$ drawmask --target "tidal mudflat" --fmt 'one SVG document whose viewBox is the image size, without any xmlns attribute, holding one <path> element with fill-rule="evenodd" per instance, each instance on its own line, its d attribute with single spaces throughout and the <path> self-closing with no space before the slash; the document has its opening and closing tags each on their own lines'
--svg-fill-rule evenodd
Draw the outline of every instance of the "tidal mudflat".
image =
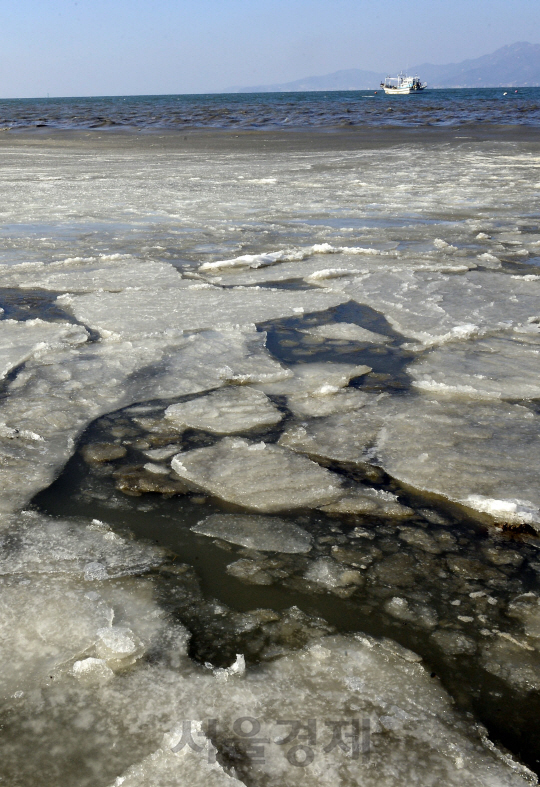
<svg viewBox="0 0 540 787">
<path fill-rule="evenodd" d="M 0 766 L 3 782 L 14 787 L 166 787 L 174 785 L 249 785 L 519 785 L 537 783 L 540 674 L 540 143 L 536 129 L 474 126 L 460 128 L 216 131 L 5 131 L 0 139 L 2 236 L 0 276 L 0 403 L 2 735 Z"/>
</svg>

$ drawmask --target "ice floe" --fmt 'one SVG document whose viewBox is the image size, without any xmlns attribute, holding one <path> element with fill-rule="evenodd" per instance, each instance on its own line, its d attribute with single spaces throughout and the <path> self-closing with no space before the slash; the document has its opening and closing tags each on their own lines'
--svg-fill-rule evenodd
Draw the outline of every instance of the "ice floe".
<svg viewBox="0 0 540 787">
<path fill-rule="evenodd" d="M 285 553 L 301 553 L 308 552 L 311 548 L 311 537 L 304 529 L 280 518 L 251 515 L 235 515 L 217 514 L 209 517 L 191 528 L 195 533 L 220 539 L 235 544 L 261 551 L 275 551 Z"/>
<path fill-rule="evenodd" d="M 236 438 L 225 438 L 213 446 L 189 451 L 176 455 L 171 462 L 172 468 L 181 479 L 194 487 L 227 501 L 254 510 L 265 512 L 274 512 L 301 507 L 313 507 L 331 502 L 340 496 L 341 481 L 338 476 L 282 447 L 262 442 L 258 443 Z"/>
<path fill-rule="evenodd" d="M 268 426 L 279 423 L 283 416 L 279 411 L 262 392 L 249 388 L 237 386 L 229 386 L 197 399 L 170 406 L 165 412 L 165 419 L 181 430 L 189 427 L 203 429 L 216 434 L 226 434 L 247 431 L 257 427 Z"/>
</svg>

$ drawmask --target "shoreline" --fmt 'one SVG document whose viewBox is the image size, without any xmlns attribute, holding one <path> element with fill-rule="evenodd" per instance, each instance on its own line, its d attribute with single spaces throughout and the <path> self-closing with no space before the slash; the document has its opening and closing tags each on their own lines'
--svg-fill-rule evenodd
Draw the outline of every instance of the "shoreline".
<svg viewBox="0 0 540 787">
<path fill-rule="evenodd" d="M 531 145 L 540 144 L 540 128 L 535 126 L 515 125 L 478 124 L 448 127 L 409 127 L 369 126 L 349 128 L 337 127 L 298 127 L 285 130 L 261 129 L 252 130 L 203 128 L 171 129 L 140 128 L 58 129 L 4 129 L 0 136 L 0 148 L 11 146 L 43 145 L 47 143 L 65 148 L 74 145 L 94 146 L 96 142 L 113 148 L 154 147 L 158 139 L 162 147 L 174 149 L 233 151 L 241 147 L 242 151 L 261 149 L 294 152 L 307 150 L 316 152 L 329 150 L 342 151 L 387 148 L 404 144 L 427 144 L 431 145 L 450 144 L 457 146 L 467 143 L 519 143 Z"/>
</svg>

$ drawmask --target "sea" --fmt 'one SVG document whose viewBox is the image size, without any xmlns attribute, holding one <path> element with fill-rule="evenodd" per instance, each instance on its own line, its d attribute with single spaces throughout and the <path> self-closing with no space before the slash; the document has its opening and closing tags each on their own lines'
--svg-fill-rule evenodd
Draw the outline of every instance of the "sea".
<svg viewBox="0 0 540 787">
<path fill-rule="evenodd" d="M 0 101 L 0 781 L 14 787 L 389 787 L 442 784 L 463 787 L 522 787 L 536 783 L 540 767 L 540 248 L 540 88 L 428 90 L 413 96 L 387 96 L 380 91 L 26 99 Z"/>
<path fill-rule="evenodd" d="M 502 88 L 428 90 L 408 97 L 386 96 L 383 90 L 279 93 L 223 94 L 18 99 L 0 100 L 0 128 L 55 128 L 74 129 L 97 128 L 176 129 L 197 128 L 253 129 L 262 128 L 319 128 L 357 126 L 390 126 L 463 125 L 476 123 L 540 125 L 540 88 Z"/>
</svg>

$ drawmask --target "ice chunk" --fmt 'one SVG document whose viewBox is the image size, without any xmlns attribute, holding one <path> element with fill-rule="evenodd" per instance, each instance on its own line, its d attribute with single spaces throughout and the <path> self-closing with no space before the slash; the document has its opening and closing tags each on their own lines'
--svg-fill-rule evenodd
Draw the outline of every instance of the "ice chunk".
<svg viewBox="0 0 540 787">
<path fill-rule="evenodd" d="M 144 652 L 144 646 L 137 636 L 128 627 L 115 626 L 103 628 L 97 631 L 96 651 L 99 657 L 105 660 L 108 666 L 113 669 L 128 666 L 134 663 Z"/>
<path fill-rule="evenodd" d="M 432 400 L 424 396 L 389 397 L 380 402 L 374 415 L 377 422 L 385 424 L 378 434 L 376 448 L 377 460 L 389 474 L 403 482 L 419 489 L 442 495 L 477 511 L 484 512 L 498 522 L 512 524 L 526 523 L 540 529 L 540 501 L 538 471 L 540 456 L 540 420 L 525 407 L 497 402 L 487 403 L 446 399 Z"/>
<path fill-rule="evenodd" d="M 346 463 L 361 464 L 369 460 L 368 448 L 375 440 L 382 422 L 374 396 L 364 402 L 368 406 L 353 414 L 341 414 L 320 419 L 305 425 L 293 425 L 280 436 L 279 444 L 313 457 Z"/>
<path fill-rule="evenodd" d="M 282 381 L 258 386 L 267 393 L 272 394 L 297 396 L 308 394 L 316 396 L 329 396 L 348 385 L 351 379 L 370 373 L 371 368 L 365 365 L 344 364 L 327 362 L 315 362 L 307 364 L 296 365 L 292 371 L 294 376 Z"/>
<path fill-rule="evenodd" d="M 330 323 L 317 326 L 307 329 L 303 329 L 303 332 L 312 335 L 327 339 L 331 339 L 365 343 L 373 343 L 378 344 L 390 341 L 390 337 L 377 333 L 373 332 L 355 324 L 337 322 L 339 323 Z"/>
<path fill-rule="evenodd" d="M 81 681 L 90 685 L 97 683 L 102 683 L 107 682 L 114 677 L 114 672 L 103 659 L 90 657 L 75 662 L 72 668 L 72 674 Z"/>
<path fill-rule="evenodd" d="M 23 279 L 18 275 L 17 267 L 8 271 L 4 287 L 11 278 L 19 286 L 24 289 L 33 288 L 62 292 L 80 293 L 102 291 L 116 292 L 132 288 L 141 289 L 161 287 L 168 288 L 180 288 L 192 285 L 192 281 L 182 278 L 181 274 L 170 264 L 151 261 L 141 261 L 126 257 L 115 261 L 101 259 L 97 257 L 69 264 L 65 261 L 50 264 L 26 273 Z"/>
<path fill-rule="evenodd" d="M 422 346 L 432 346 L 469 338 L 473 336 L 526 324 L 528 319 L 536 314 L 540 287 L 540 282 L 514 281 L 503 273 L 471 271 L 462 275 L 443 276 L 432 273 L 404 271 L 372 273 L 361 281 L 345 285 L 344 290 L 359 303 L 367 305 L 383 313 L 394 329 L 405 336 L 415 339 Z"/>
<path fill-rule="evenodd" d="M 341 413 L 353 412 L 361 408 L 368 400 L 368 395 L 361 391 L 351 388 L 346 388 L 327 395 L 296 394 L 287 397 L 287 408 L 300 418 L 324 417 Z"/>
<path fill-rule="evenodd" d="M 306 580 L 313 582 L 330 590 L 346 587 L 353 585 L 355 586 L 363 584 L 363 579 L 361 575 L 358 571 L 344 567 L 331 558 L 325 557 L 321 557 L 312 563 L 305 573 L 304 576 Z"/>
<path fill-rule="evenodd" d="M 2 378 L 12 370 L 32 357 L 38 357 L 51 350 L 82 344 L 88 340 L 88 334 L 82 326 L 78 326 L 67 323 L 51 323 L 38 319 L 25 321 L 0 320 L 0 378 Z"/>
<path fill-rule="evenodd" d="M 215 514 L 207 518 L 190 529 L 195 533 L 212 537 L 250 548 L 263 551 L 275 551 L 285 553 L 301 553 L 308 552 L 311 548 L 311 537 L 304 529 L 292 523 L 276 517 L 271 517 L 251 515 L 225 515 Z"/>
<path fill-rule="evenodd" d="M 322 311 L 337 305 L 347 299 L 343 294 L 302 291 L 273 291 L 257 288 L 224 290 L 220 288 L 209 287 L 205 289 L 164 289 L 126 290 L 120 293 L 97 292 L 92 294 L 68 297 L 62 296 L 61 307 L 71 311 L 79 321 L 99 331 L 101 335 L 140 339 L 143 335 L 161 333 L 169 331 L 211 329 L 256 323 L 293 315 L 298 307 L 311 311 Z"/>
<path fill-rule="evenodd" d="M 360 635 L 328 637 L 316 640 L 303 650 L 261 665 L 232 680 L 220 680 L 212 670 L 197 669 L 184 658 L 176 670 L 150 664 L 123 676 L 121 687 L 117 682 L 69 690 L 69 702 L 56 703 L 54 716 L 41 735 L 42 746 L 48 746 L 61 729 L 63 748 L 73 760 L 80 751 L 100 753 L 100 764 L 113 787 L 165 787 L 231 784 L 213 763 L 234 760 L 236 776 L 258 787 L 314 785 L 352 787 L 360 783 L 369 787 L 400 787 L 404 784 L 432 784 L 434 777 L 452 787 L 500 786 L 523 787 L 535 779 L 529 771 L 498 750 L 466 717 L 458 712 L 448 694 L 419 662 L 416 655 L 387 640 L 382 642 Z M 317 723 L 317 744 L 305 738 L 302 751 L 280 743 L 291 731 L 277 720 L 335 719 L 344 747 L 330 746 L 336 728 Z M 84 711 L 92 717 L 92 726 L 81 743 L 80 729 L 74 722 Z M 14 758 L 28 739 L 24 732 L 8 752 Z M 43 699 L 34 712 L 36 723 L 45 718 Z M 205 735 L 210 729 L 218 753 L 209 751 Z M 122 755 L 122 774 L 114 783 L 119 751 Z M 102 745 L 103 738 L 117 743 L 112 753 Z M 356 735 L 358 757 L 350 745 L 354 739 L 345 735 Z M 241 734 L 255 730 L 258 740 L 255 750 L 253 736 Z M 40 748 L 40 763 L 43 768 L 44 751 Z M 297 767 L 307 753 L 305 767 Z"/>
<path fill-rule="evenodd" d="M 395 496 L 390 493 L 358 484 L 356 488 L 339 500 L 321 507 L 322 510 L 328 513 L 334 513 L 370 515 L 395 518 L 407 517 L 413 514 L 413 510 L 400 504 Z"/>
<path fill-rule="evenodd" d="M 449 345 L 433 350 L 407 369 L 415 379 L 414 386 L 428 392 L 483 399 L 498 398 L 528 399 L 540 397 L 540 384 L 537 373 L 540 361 L 540 337 L 517 334 Z"/>
<path fill-rule="evenodd" d="M 3 536 L 4 543 L 0 558 L 0 576 L 5 577 L 10 575 L 25 578 L 29 575 L 44 574 L 64 574 L 93 579 L 116 578 L 136 573 L 140 574 L 160 564 L 165 557 L 161 548 L 144 544 L 135 540 L 127 540 L 112 532 L 108 526 L 96 520 L 87 525 L 67 520 L 49 518 L 35 512 L 23 512 L 23 514 L 4 519 L 3 524 L 6 529 Z"/>
<path fill-rule="evenodd" d="M 186 720 L 164 736 L 163 745 L 140 762 L 133 765 L 114 781 L 109 787 L 175 787 L 244 787 L 244 782 L 228 774 L 216 760 L 216 748 L 202 730 L 202 725 Z M 189 735 L 190 745 L 185 744 L 187 735 Z"/>
<path fill-rule="evenodd" d="M 1 649 L 2 672 L 0 679 L 0 692 L 4 697 L 18 690 L 24 690 L 43 680 L 51 670 L 84 653 L 97 640 L 97 630 L 111 625 L 114 615 L 112 608 L 101 599 L 88 598 L 85 587 L 66 577 L 35 576 L 30 580 L 16 581 L 2 587 L 0 606 L 2 625 Z"/>
<path fill-rule="evenodd" d="M 339 498 L 341 481 L 338 476 L 280 446 L 262 443 L 251 443 L 244 439 L 225 438 L 215 445 L 178 454 L 172 461 L 173 470 L 186 482 L 217 497 L 249 509 L 265 512 L 273 512 L 300 507 L 315 507 Z"/>
<path fill-rule="evenodd" d="M 202 429 L 217 434 L 226 434 L 245 431 L 258 427 L 272 425 L 277 423 L 284 417 L 262 392 L 245 387 L 229 386 L 200 398 L 169 406 L 165 412 L 165 418 L 177 428 L 184 429 L 188 427 Z"/>
</svg>

